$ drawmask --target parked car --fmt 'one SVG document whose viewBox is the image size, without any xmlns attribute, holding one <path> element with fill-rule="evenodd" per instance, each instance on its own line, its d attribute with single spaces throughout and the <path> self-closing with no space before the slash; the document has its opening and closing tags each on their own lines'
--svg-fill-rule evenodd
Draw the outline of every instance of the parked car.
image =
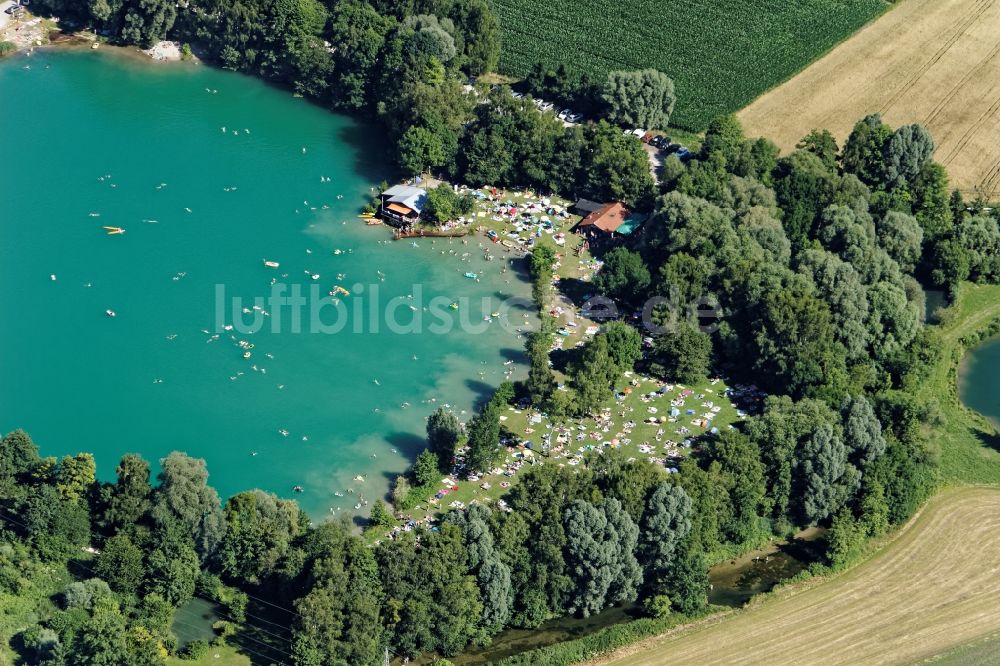
<svg viewBox="0 0 1000 666">
<path fill-rule="evenodd" d="M 686 161 L 692 157 L 691 153 L 687 148 L 682 146 L 676 153 L 678 158 L 682 161 Z"/>
<path fill-rule="evenodd" d="M 545 111 L 547 111 L 553 109 L 554 105 L 553 103 L 549 102 L 544 102 L 539 105 L 540 110 Z"/>
<path fill-rule="evenodd" d="M 564 108 L 557 114 L 557 118 L 561 120 L 566 120 L 569 115 L 571 114 L 571 110 L 568 108 Z"/>
<path fill-rule="evenodd" d="M 516 99 L 520 99 L 524 97 L 523 93 L 517 92 L 512 92 L 512 97 Z"/>
<path fill-rule="evenodd" d="M 567 121 L 571 123 L 577 123 L 583 120 L 583 115 L 579 113 L 570 113 L 566 118 Z"/>
<path fill-rule="evenodd" d="M 665 144 L 664 143 L 664 137 L 659 135 L 654 137 L 648 142 L 652 145 L 657 148 L 663 148 Z"/>
</svg>

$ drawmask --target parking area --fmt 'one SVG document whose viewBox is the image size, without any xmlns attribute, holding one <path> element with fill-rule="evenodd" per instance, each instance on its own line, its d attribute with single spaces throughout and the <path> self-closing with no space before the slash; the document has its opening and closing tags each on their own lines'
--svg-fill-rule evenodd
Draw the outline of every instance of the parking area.
<svg viewBox="0 0 1000 666">
<path fill-rule="evenodd" d="M 17 3 L 11 0 L 7 0 L 3 2 L 0 2 L 0 31 L 3 31 L 7 26 L 12 17 L 10 13 L 8 13 L 13 7 L 17 6 Z"/>
</svg>

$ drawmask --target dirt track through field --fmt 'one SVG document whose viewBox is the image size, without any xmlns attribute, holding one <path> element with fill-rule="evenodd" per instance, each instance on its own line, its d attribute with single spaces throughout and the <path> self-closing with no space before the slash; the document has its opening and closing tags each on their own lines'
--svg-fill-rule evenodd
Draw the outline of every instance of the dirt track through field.
<svg viewBox="0 0 1000 666">
<path fill-rule="evenodd" d="M 964 488 L 945 492 L 934 498 L 896 540 L 874 558 L 846 574 L 812 587 L 767 600 L 758 607 L 642 643 L 626 653 L 600 663 L 618 666 L 664 666 L 670 664 L 804 664 L 899 664 L 927 658 L 1000 629 L 1000 489 Z"/>
<path fill-rule="evenodd" d="M 814 128 L 830 129 L 841 143 L 855 122 L 868 113 L 879 112 L 891 126 L 920 122 L 929 128 L 937 143 L 936 159 L 946 167 L 953 185 L 974 196 L 977 192 L 994 200 L 1000 198 L 1000 0 L 902 0 L 897 6 L 786 83 L 763 95 L 738 114 L 750 135 L 766 136 L 776 141 L 783 151 L 792 150 L 798 140 Z"/>
</svg>

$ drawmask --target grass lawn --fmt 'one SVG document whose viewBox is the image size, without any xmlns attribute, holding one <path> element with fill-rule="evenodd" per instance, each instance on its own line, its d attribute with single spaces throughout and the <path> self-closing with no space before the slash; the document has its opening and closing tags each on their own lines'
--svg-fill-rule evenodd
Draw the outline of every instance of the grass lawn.
<svg viewBox="0 0 1000 666">
<path fill-rule="evenodd" d="M 693 153 L 700 151 L 703 138 L 703 134 L 699 132 L 695 132 L 677 127 L 671 126 L 661 134 L 669 136 L 674 143 L 678 143 L 689 149 Z"/>
<path fill-rule="evenodd" d="M 510 408 L 501 416 L 502 426 L 522 443 L 509 449 L 501 465 L 506 471 L 467 481 L 450 479 L 451 483 L 436 483 L 429 487 L 412 491 L 423 494 L 422 501 L 414 508 L 403 512 L 407 519 L 420 520 L 447 512 L 451 506 L 467 505 L 472 502 L 495 503 L 517 482 L 516 470 L 530 464 L 581 465 L 584 454 L 603 448 L 620 448 L 636 459 L 646 458 L 666 467 L 673 467 L 688 450 L 685 440 L 696 440 L 713 428 L 722 429 L 742 418 L 725 394 L 726 386 L 721 380 L 706 381 L 694 386 L 667 385 L 665 393 L 648 400 L 645 396 L 659 390 L 665 384 L 636 373 L 627 373 L 616 385 L 617 397 L 608 403 L 601 418 L 571 419 L 557 423 L 533 411 Z M 550 310 L 541 316 L 550 317 L 569 334 L 555 337 L 566 351 L 584 343 L 597 324 L 581 316 L 579 308 L 560 288 L 585 293 L 600 264 L 581 246 L 582 239 L 569 231 L 581 218 L 572 214 L 568 217 L 550 216 L 554 233 L 541 233 L 535 243 L 554 245 L 560 262 L 554 271 L 559 283 L 553 290 Z M 512 234 L 525 238 L 533 234 L 534 227 L 518 229 L 510 217 L 495 214 L 493 202 L 479 201 L 473 214 L 473 226 L 496 231 L 500 238 L 518 244 Z M 508 191 L 499 194 L 499 199 L 521 209 L 539 198 L 531 193 Z M 552 450 L 545 454 L 541 452 L 542 435 L 552 432 Z M 458 487 L 440 500 L 427 500 L 445 486 Z M 385 530 L 370 530 L 367 538 L 373 541 L 385 535 Z M 488 246 L 496 256 L 505 256 L 503 245 Z M 550 203 L 566 208 L 571 202 L 552 197 Z M 673 399 L 677 401 L 678 417 L 669 417 Z M 666 419 L 664 423 L 655 425 L 646 421 L 654 416 Z M 553 240 L 561 231 L 566 243 L 557 246 Z M 557 431 L 564 428 L 565 443 L 559 444 Z M 525 453 L 527 441 L 533 450 Z M 513 248 L 512 257 L 520 254 Z"/>
<path fill-rule="evenodd" d="M 1000 316 L 1000 286 L 963 284 L 957 301 L 950 309 L 939 329 L 942 343 L 942 362 L 937 365 L 929 379 L 920 389 L 922 397 L 938 401 L 940 405 L 940 422 L 929 429 L 929 439 L 941 447 L 941 477 L 944 485 L 977 484 L 1000 485 L 1000 450 L 990 445 L 997 441 L 998 436 L 994 427 L 986 418 L 961 404 L 957 389 L 957 377 L 964 350 L 960 340 L 983 329 Z"/>
<path fill-rule="evenodd" d="M 500 66 L 501 73 L 523 77 L 538 60 L 552 66 L 564 63 L 572 69 L 585 71 L 600 80 L 610 71 L 655 67 L 675 80 L 677 99 L 673 124 L 695 131 L 702 130 L 713 117 L 737 111 L 766 91 L 792 76 L 890 7 L 884 0 L 716 0 L 712 2 L 659 2 L 652 0 L 582 0 L 572 3 L 561 0 L 489 0 L 500 22 L 503 45 Z"/>
<path fill-rule="evenodd" d="M 196 661 L 184 660 L 174 657 L 168 657 L 166 661 L 166 666 L 250 666 L 251 662 L 249 657 L 238 653 L 236 649 L 228 646 L 210 647 L 208 651 L 204 657 Z"/>
<path fill-rule="evenodd" d="M 521 445 L 509 448 L 501 466 L 505 471 L 466 481 L 451 479 L 451 484 L 437 484 L 428 489 L 428 496 L 447 486 L 457 485 L 457 489 L 439 500 L 422 503 L 405 514 L 415 520 L 445 513 L 453 506 L 467 506 L 472 502 L 495 503 L 518 481 L 518 471 L 532 464 L 583 465 L 586 454 L 608 448 L 624 450 L 630 458 L 647 459 L 665 467 L 674 467 L 696 441 L 713 428 L 723 429 L 743 418 L 724 393 L 727 385 L 717 379 L 691 386 L 667 385 L 667 391 L 650 399 L 648 395 L 664 386 L 662 382 L 631 372 L 619 381 L 617 397 L 604 409 L 604 418 L 589 418 L 554 421 L 532 410 L 520 410 L 510 407 L 501 417 L 503 427 L 519 439 Z M 550 432 L 552 448 L 546 455 L 541 452 L 542 435 Z M 673 401 L 677 401 L 678 417 L 669 417 Z M 368 537 L 375 539 L 385 534 L 380 530 L 371 530 Z M 653 424 L 645 421 L 654 417 L 667 419 L 664 423 Z M 564 443 L 558 439 L 560 428 L 564 428 Z M 525 442 L 531 442 L 533 452 L 526 449 Z"/>
</svg>

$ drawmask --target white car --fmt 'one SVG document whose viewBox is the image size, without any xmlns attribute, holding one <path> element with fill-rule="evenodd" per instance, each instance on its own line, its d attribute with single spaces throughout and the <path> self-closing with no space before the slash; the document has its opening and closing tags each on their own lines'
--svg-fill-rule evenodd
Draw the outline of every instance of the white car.
<svg viewBox="0 0 1000 666">
<path fill-rule="evenodd" d="M 582 114 L 578 113 L 570 113 L 566 118 L 567 121 L 571 123 L 579 123 L 583 118 Z"/>
<path fill-rule="evenodd" d="M 543 111 L 547 111 L 553 109 L 554 105 L 550 102 L 544 102 L 539 105 L 539 109 Z"/>
<path fill-rule="evenodd" d="M 557 114 L 557 118 L 561 120 L 566 120 L 572 112 L 569 108 L 564 108 Z"/>
</svg>

